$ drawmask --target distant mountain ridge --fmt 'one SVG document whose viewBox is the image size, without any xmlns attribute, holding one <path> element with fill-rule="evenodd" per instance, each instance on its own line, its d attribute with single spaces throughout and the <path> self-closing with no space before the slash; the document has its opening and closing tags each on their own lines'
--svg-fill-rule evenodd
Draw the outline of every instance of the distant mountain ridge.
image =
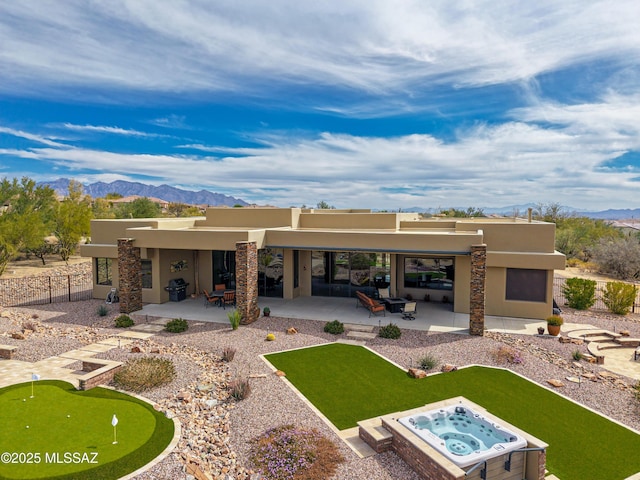
<svg viewBox="0 0 640 480">
<path fill-rule="evenodd" d="M 240 205 L 245 206 L 250 205 L 243 200 L 230 196 L 205 190 L 195 191 L 189 191 L 166 185 L 156 186 L 119 180 L 109 183 L 99 182 L 83 185 L 84 193 L 96 198 L 105 196 L 110 193 L 117 193 L 124 197 L 134 195 L 158 198 L 169 202 L 196 205 L 204 205 L 215 206 L 220 205 L 229 206 Z M 61 178 L 54 181 L 46 182 L 39 182 L 39 185 L 48 185 L 60 195 L 68 194 L 68 187 L 70 180 L 65 178 Z"/>
</svg>

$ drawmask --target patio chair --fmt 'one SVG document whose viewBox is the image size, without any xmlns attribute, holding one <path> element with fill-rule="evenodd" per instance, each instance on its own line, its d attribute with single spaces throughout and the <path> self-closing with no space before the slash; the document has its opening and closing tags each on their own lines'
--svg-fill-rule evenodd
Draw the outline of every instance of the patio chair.
<svg viewBox="0 0 640 480">
<path fill-rule="evenodd" d="M 235 306 L 236 302 L 235 300 L 235 296 L 236 292 L 234 291 L 225 291 L 222 300 L 222 306 L 226 309 L 226 305 L 231 305 Z"/>
<path fill-rule="evenodd" d="M 385 287 L 387 288 L 379 288 L 377 289 L 378 293 L 378 297 L 381 299 L 391 298 L 390 294 L 390 290 L 389 287 Z"/>
<path fill-rule="evenodd" d="M 402 318 L 405 320 L 415 320 L 415 315 L 417 311 L 417 302 L 407 302 L 404 306 L 401 311 L 402 313 Z"/>
<path fill-rule="evenodd" d="M 208 290 L 203 290 L 203 293 L 205 297 L 205 307 L 207 308 L 211 305 L 218 305 L 220 298 L 211 296 L 207 291 Z"/>
</svg>

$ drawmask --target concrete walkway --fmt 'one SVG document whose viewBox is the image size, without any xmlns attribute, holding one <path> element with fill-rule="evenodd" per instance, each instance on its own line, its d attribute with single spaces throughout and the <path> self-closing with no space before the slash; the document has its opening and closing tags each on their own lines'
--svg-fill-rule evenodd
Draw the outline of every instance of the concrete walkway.
<svg viewBox="0 0 640 480">
<path fill-rule="evenodd" d="M 86 376 L 88 372 L 82 371 L 82 361 L 91 360 L 96 354 L 101 353 L 133 343 L 136 339 L 145 339 L 151 337 L 153 333 L 130 330 L 93 344 L 86 345 L 77 349 L 35 362 L 31 362 L 16 360 L 0 360 L 0 388 L 18 383 L 31 382 L 33 374 L 39 375 L 41 380 L 60 380 L 68 382 L 78 389 L 81 377 Z M 162 330 L 162 326 L 157 326 Z"/>
</svg>

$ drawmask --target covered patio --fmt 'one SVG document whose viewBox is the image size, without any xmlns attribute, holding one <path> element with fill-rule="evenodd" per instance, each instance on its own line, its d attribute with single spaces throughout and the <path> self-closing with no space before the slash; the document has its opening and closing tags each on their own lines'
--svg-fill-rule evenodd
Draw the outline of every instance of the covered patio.
<svg viewBox="0 0 640 480">
<path fill-rule="evenodd" d="M 453 312 L 451 304 L 435 302 L 417 301 L 417 312 L 415 320 L 404 320 L 400 313 L 386 312 L 386 316 L 379 315 L 369 317 L 369 312 L 363 308 L 356 308 L 357 299 L 353 298 L 319 297 L 299 297 L 290 299 L 259 297 L 258 304 L 261 309 L 268 306 L 271 311 L 271 315 L 276 317 L 326 321 L 338 320 L 349 324 L 379 326 L 393 323 L 404 329 L 469 334 L 469 314 Z M 214 306 L 205 308 L 204 298 L 200 297 L 195 299 L 189 298 L 183 301 L 144 305 L 143 309 L 132 313 L 139 318 L 143 315 L 146 319 L 157 318 L 182 318 L 188 320 L 230 324 L 226 314 L 232 309 L 225 309 Z M 519 334 L 535 334 L 539 326 L 546 327 L 546 322 L 535 319 L 530 319 L 490 316 L 485 316 L 485 327 L 489 330 Z"/>
</svg>

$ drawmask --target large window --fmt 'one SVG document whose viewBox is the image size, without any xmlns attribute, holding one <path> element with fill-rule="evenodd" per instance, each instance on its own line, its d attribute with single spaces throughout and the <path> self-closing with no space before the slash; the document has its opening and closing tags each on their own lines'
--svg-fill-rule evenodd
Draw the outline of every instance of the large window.
<svg viewBox="0 0 640 480">
<path fill-rule="evenodd" d="M 412 257 L 406 257 L 404 261 L 404 287 L 409 288 L 414 288 L 444 290 L 452 290 L 454 277 L 454 260 L 451 258 L 434 258 Z"/>
<path fill-rule="evenodd" d="M 224 284 L 225 288 L 234 289 L 236 284 L 235 279 L 236 264 L 235 263 L 235 251 L 217 251 L 212 251 L 213 269 L 213 285 Z"/>
<path fill-rule="evenodd" d="M 112 286 L 112 258 L 95 258 L 96 266 L 96 283 L 99 285 L 105 285 Z"/>
<path fill-rule="evenodd" d="M 293 253 L 293 287 L 298 289 L 299 285 L 299 250 L 294 250 Z"/>
<path fill-rule="evenodd" d="M 152 287 L 152 260 L 142 260 L 141 263 L 142 285 L 142 288 L 151 289 Z"/>
<path fill-rule="evenodd" d="M 506 300 L 514 300 L 536 302 L 546 302 L 547 278 L 547 271 L 543 270 L 508 268 L 506 278 L 506 292 L 505 296 Z"/>
<path fill-rule="evenodd" d="M 312 296 L 341 296 L 346 297 L 353 296 L 356 291 L 361 291 L 373 295 L 376 287 L 383 287 L 389 284 L 389 255 L 382 253 L 314 251 L 312 255 Z"/>
</svg>

